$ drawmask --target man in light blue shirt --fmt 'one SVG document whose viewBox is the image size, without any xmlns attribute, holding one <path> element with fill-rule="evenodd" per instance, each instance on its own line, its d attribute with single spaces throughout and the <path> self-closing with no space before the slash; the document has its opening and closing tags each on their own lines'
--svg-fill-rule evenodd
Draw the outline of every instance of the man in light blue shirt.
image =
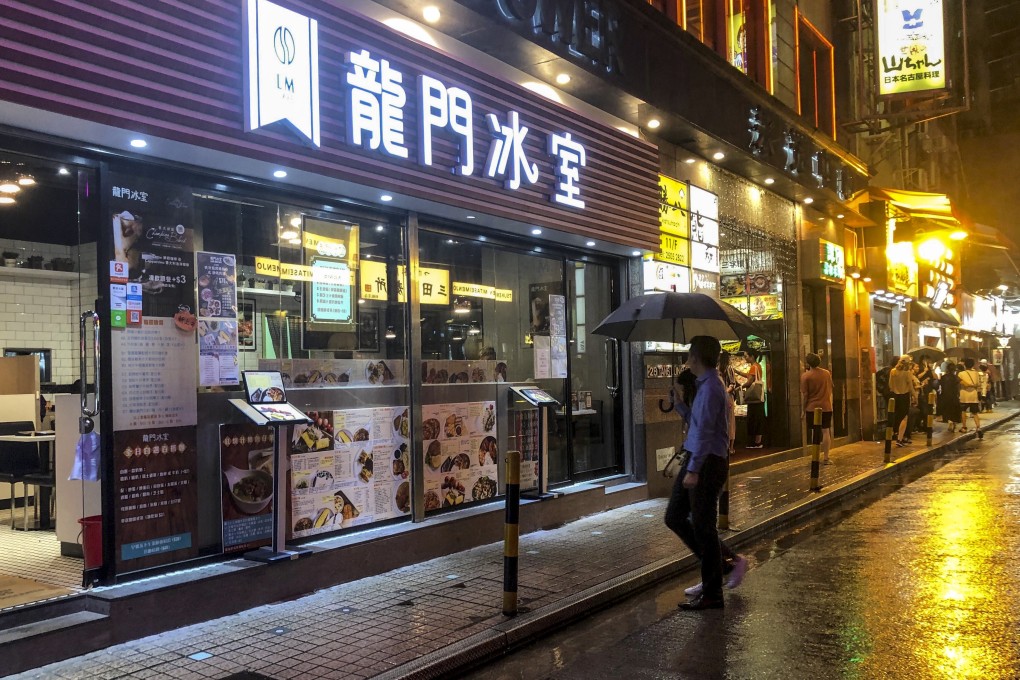
<svg viewBox="0 0 1020 680">
<path fill-rule="evenodd" d="M 728 586 L 733 588 L 740 584 L 747 567 L 747 560 L 735 554 L 719 539 L 717 527 L 718 499 L 728 477 L 729 411 L 733 406 L 717 369 L 721 348 L 718 340 L 708 336 L 692 337 L 687 367 L 696 378 L 696 388 L 693 402 L 688 407 L 682 388 L 672 393 L 675 409 L 688 424 L 688 433 L 684 444 L 685 462 L 675 484 L 665 515 L 665 522 L 701 561 L 702 583 L 684 591 L 694 599 L 680 604 L 682 609 L 697 610 L 723 608 L 722 580 L 723 574 L 723 552 L 729 557 L 731 568 Z"/>
</svg>

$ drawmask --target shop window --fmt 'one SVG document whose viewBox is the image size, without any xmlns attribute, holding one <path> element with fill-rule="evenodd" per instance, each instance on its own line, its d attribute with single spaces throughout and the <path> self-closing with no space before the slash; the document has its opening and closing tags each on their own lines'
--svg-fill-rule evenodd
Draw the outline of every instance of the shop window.
<svg viewBox="0 0 1020 680">
<path fill-rule="evenodd" d="M 685 29 L 723 57 L 733 66 L 772 92 L 772 82 L 775 9 L 771 0 L 687 0 L 682 3 L 680 14 Z"/>
<path fill-rule="evenodd" d="M 811 125 L 831 136 L 835 137 L 835 110 L 833 46 L 811 23 L 798 13 L 797 17 L 795 38 L 797 58 L 796 70 L 798 111 Z"/>
</svg>

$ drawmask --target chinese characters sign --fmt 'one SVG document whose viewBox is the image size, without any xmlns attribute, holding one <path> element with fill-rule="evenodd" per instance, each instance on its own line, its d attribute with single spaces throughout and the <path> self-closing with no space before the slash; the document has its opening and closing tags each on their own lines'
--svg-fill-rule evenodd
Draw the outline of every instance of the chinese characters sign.
<svg viewBox="0 0 1020 680">
<path fill-rule="evenodd" d="M 719 208 L 718 197 L 714 194 L 691 184 L 689 190 L 691 249 L 691 268 L 718 273 L 720 269 L 719 254 Z"/>
<path fill-rule="evenodd" d="M 659 174 L 659 183 L 660 197 L 659 214 L 660 232 L 683 238 L 689 238 L 688 187 L 687 183 Z"/>
<path fill-rule="evenodd" d="M 940 0 L 877 0 L 877 47 L 879 95 L 886 96 L 943 89 L 947 86 L 943 4 Z"/>
<path fill-rule="evenodd" d="M 843 247 L 819 238 L 820 278 L 837 283 L 845 283 L 845 256 Z"/>
</svg>

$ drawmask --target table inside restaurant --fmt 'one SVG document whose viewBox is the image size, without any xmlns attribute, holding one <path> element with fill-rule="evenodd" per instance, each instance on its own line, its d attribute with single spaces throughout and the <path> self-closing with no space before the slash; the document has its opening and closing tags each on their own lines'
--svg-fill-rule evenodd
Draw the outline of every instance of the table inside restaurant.
<svg viewBox="0 0 1020 680">
<path fill-rule="evenodd" d="M 0 441 L 22 443 L 48 444 L 48 451 L 46 455 L 40 455 L 41 469 L 45 473 L 53 470 L 53 448 L 56 437 L 55 432 L 49 431 L 23 434 L 0 435 Z M 53 490 L 48 486 L 41 486 L 37 503 L 39 511 L 39 522 L 26 522 L 24 526 L 18 527 L 14 520 L 13 503 L 12 498 L 12 525 L 19 530 L 26 530 L 51 529 L 50 506 L 50 498 Z M 27 486 L 25 492 L 25 502 L 27 508 Z"/>
</svg>

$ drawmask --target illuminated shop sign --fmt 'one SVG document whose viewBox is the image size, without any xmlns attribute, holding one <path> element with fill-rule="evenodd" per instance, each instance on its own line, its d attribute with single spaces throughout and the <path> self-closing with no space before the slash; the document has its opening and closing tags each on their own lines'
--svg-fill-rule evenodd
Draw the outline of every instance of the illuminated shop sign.
<svg viewBox="0 0 1020 680">
<path fill-rule="evenodd" d="M 913 244 L 909 242 L 898 242 L 889 245 L 886 252 L 888 264 L 889 284 L 891 291 L 911 297 L 917 297 L 918 266 L 914 256 Z"/>
<path fill-rule="evenodd" d="M 645 292 L 656 291 L 671 292 L 691 292 L 691 273 L 688 267 L 650 260 L 644 260 L 643 265 L 643 283 Z"/>
<path fill-rule="evenodd" d="M 692 283 L 691 288 L 692 292 L 698 292 L 706 294 L 712 297 L 719 297 L 719 275 L 714 273 L 692 270 L 692 275 L 691 279 Z"/>
<path fill-rule="evenodd" d="M 660 215 L 659 220 L 660 232 L 685 239 L 689 237 L 690 227 L 690 221 L 688 201 L 688 183 L 659 174 L 660 201 L 659 210 Z"/>
<path fill-rule="evenodd" d="M 879 95 L 886 96 L 944 89 L 947 83 L 943 7 L 942 0 L 877 0 L 877 47 Z"/>
<path fill-rule="evenodd" d="M 843 247 L 819 238 L 820 278 L 837 283 L 845 283 L 845 255 Z"/>
<path fill-rule="evenodd" d="M 719 250 L 718 198 L 715 194 L 690 184 L 689 191 L 691 267 L 695 269 L 718 273 L 720 269 Z"/>
<path fill-rule="evenodd" d="M 501 183 L 504 188 L 511 191 L 538 184 L 543 167 L 554 177 L 549 199 L 558 205 L 580 210 L 586 208 L 580 180 L 589 160 L 586 146 L 570 131 L 554 132 L 539 140 L 546 153 L 534 155 L 524 147 L 527 140 L 541 134 L 530 129 L 526 114 L 512 109 L 480 112 L 486 124 L 476 129 L 476 109 L 470 92 L 425 73 L 405 73 L 381 55 L 362 48 L 347 51 L 342 79 L 345 86 L 345 137 L 347 144 L 399 160 L 410 160 L 412 145 L 418 149 L 416 163 L 433 167 L 436 133 L 455 139 L 457 158 L 452 173 L 466 178 L 478 174 Z M 282 120 L 291 124 L 303 136 L 319 146 L 317 22 L 266 0 L 246 0 L 247 74 L 245 80 L 249 110 L 248 131 Z M 475 168 L 474 153 L 477 143 L 488 144 L 484 167 Z M 415 130 L 407 121 L 417 121 Z"/>
</svg>

